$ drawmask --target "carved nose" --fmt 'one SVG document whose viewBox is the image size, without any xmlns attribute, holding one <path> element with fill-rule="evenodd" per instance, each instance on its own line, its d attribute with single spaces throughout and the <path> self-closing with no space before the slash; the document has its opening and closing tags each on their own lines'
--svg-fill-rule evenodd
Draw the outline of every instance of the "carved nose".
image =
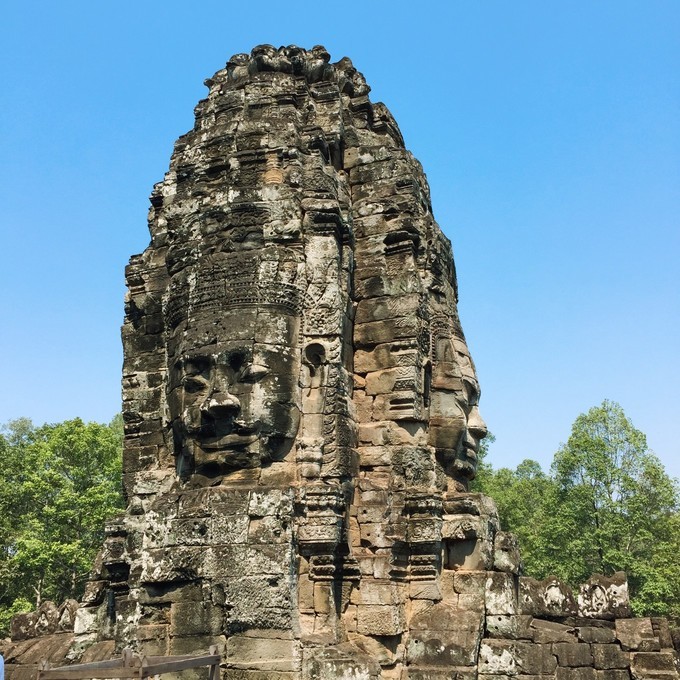
<svg viewBox="0 0 680 680">
<path fill-rule="evenodd" d="M 481 416 L 478 407 L 475 406 L 472 410 L 468 419 L 467 429 L 479 442 L 486 437 L 488 433 L 488 430 L 485 422 Z"/>
<path fill-rule="evenodd" d="M 218 419 L 236 415 L 240 410 L 240 402 L 235 396 L 228 393 L 216 392 L 209 397 L 204 404 L 202 410 L 213 418 Z"/>
</svg>

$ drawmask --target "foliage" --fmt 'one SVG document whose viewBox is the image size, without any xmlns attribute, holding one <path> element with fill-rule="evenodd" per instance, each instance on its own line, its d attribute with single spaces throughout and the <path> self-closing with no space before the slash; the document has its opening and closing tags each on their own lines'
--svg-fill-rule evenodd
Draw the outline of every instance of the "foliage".
<svg viewBox="0 0 680 680">
<path fill-rule="evenodd" d="M 606 401 L 576 418 L 568 441 L 555 454 L 550 475 L 544 473 L 536 461 L 524 461 L 515 469 L 484 469 L 478 490 L 491 495 L 496 501 L 504 529 L 516 534 L 520 542 L 526 573 L 537 578 L 556 575 L 574 586 L 586 581 L 592 573 L 610 574 L 621 569 L 628 574 L 632 606 L 635 614 L 653 614 L 680 617 L 680 568 L 675 557 L 680 549 L 680 495 L 677 483 L 668 476 L 659 460 L 647 447 L 645 435 L 634 427 L 618 404 Z"/>
<path fill-rule="evenodd" d="M 79 419 L 37 427 L 23 417 L 8 423 L 0 434 L 0 451 L 4 460 L 0 475 L 0 636 L 5 633 L 11 614 L 39 606 L 45 598 L 60 602 L 69 597 L 79 597 L 96 551 L 102 542 L 104 521 L 123 508 L 121 489 L 122 429 L 118 418 L 110 424 L 84 423 Z"/>
</svg>

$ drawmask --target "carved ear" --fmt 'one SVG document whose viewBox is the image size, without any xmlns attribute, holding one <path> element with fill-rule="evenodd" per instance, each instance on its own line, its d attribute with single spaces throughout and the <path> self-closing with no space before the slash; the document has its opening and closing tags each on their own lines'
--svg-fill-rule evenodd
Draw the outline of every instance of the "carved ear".
<svg viewBox="0 0 680 680">
<path fill-rule="evenodd" d="M 305 347 L 304 352 L 304 363 L 309 367 L 311 376 L 314 376 L 322 364 L 326 364 L 326 348 L 319 342 L 312 342 Z"/>
<path fill-rule="evenodd" d="M 321 342 L 312 342 L 305 347 L 303 353 L 303 364 L 307 367 L 309 374 L 309 383 L 310 387 L 320 387 L 323 383 L 323 371 L 322 367 L 327 363 L 327 353 L 326 348 Z"/>
</svg>

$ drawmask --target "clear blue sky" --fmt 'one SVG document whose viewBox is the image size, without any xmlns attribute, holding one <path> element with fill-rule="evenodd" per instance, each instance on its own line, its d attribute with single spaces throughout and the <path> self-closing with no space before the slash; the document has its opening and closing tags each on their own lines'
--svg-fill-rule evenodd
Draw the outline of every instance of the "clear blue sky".
<svg viewBox="0 0 680 680">
<path fill-rule="evenodd" d="M 148 194 L 167 168 L 174 140 L 193 125 L 193 107 L 207 92 L 202 83 L 233 55 L 261 43 L 327 46 L 335 61 L 347 54 L 372 86 L 373 101 L 384 101 L 396 117 L 407 144 L 423 164 L 431 184 L 435 216 L 453 242 L 459 278 L 462 320 L 483 386 L 481 409 L 497 440 L 490 450 L 493 464 L 513 466 L 528 456 L 547 466 L 578 414 L 608 398 L 619 402 L 672 474 L 680 477 L 680 297 L 680 2 L 579 1 L 317 2 L 144 1 L 94 2 L 6 0 L 0 24 L 1 140 L 0 200 L 3 388 L 0 392 L 0 423 L 24 414 L 40 424 L 76 417 L 107 422 L 120 408 L 120 341 L 126 260 L 146 247 Z"/>
</svg>

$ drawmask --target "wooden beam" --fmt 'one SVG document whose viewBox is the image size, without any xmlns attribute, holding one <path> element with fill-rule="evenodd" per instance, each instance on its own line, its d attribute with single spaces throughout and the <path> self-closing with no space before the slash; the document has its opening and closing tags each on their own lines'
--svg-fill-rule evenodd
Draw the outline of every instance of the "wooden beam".
<svg viewBox="0 0 680 680">
<path fill-rule="evenodd" d="M 212 646 L 208 655 L 151 656 L 141 658 L 126 647 L 121 658 L 54 668 L 49 668 L 46 661 L 39 663 L 39 680 L 87 680 L 94 679 L 143 678 L 170 672 L 174 672 L 206 665 L 210 666 L 210 680 L 219 680 L 219 665 L 222 657 L 217 653 L 217 648 Z"/>
</svg>

